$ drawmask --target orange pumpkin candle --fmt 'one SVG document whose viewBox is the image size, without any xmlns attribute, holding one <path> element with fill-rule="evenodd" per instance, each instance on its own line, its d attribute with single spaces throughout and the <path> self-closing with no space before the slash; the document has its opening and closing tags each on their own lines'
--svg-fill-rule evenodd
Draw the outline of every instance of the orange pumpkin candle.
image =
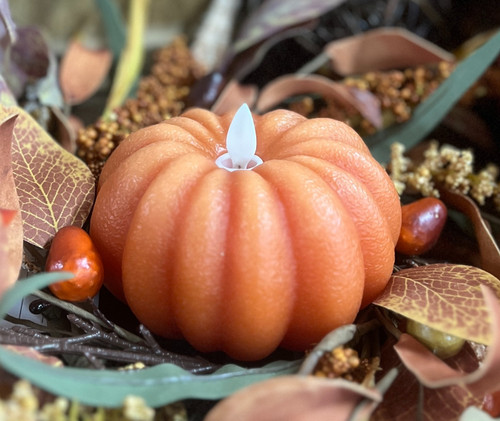
<svg viewBox="0 0 500 421">
<path fill-rule="evenodd" d="M 192 109 L 181 116 L 135 132 L 122 142 L 105 165 L 100 178 L 90 232 L 104 262 L 106 276 L 105 285 L 118 297 L 126 301 L 139 320 L 155 333 L 167 337 L 183 337 L 202 352 L 221 350 L 237 359 L 250 360 L 262 359 L 280 346 L 295 350 L 304 350 L 334 328 L 353 321 L 361 306 L 367 305 L 383 290 L 392 272 L 395 246 L 401 227 L 401 209 L 398 195 L 387 173 L 373 158 L 361 138 L 347 125 L 331 119 L 307 119 L 291 111 L 278 110 L 257 117 L 244 107 L 238 111 L 232 126 L 233 114 L 218 116 L 206 110 Z"/>
</svg>

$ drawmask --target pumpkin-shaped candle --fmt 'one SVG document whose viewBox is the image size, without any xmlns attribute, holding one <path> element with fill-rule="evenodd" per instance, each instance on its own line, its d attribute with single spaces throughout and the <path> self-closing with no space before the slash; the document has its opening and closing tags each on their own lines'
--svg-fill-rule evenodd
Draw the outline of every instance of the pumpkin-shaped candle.
<svg viewBox="0 0 500 421">
<path fill-rule="evenodd" d="M 90 232 L 105 265 L 105 285 L 118 297 L 126 301 L 139 320 L 157 335 L 173 338 L 184 338 L 201 352 L 222 350 L 237 360 L 260 360 L 279 346 L 302 351 L 317 342 L 332 329 L 353 321 L 361 306 L 367 305 L 383 290 L 392 272 L 395 248 L 401 225 L 401 211 L 398 194 L 386 172 L 373 158 L 361 138 L 347 125 L 331 119 L 307 119 L 291 111 L 279 110 L 254 117 L 245 105 L 236 114 L 216 115 L 203 109 L 192 109 L 180 116 L 135 132 L 122 142 L 105 165 L 100 178 Z"/>
</svg>

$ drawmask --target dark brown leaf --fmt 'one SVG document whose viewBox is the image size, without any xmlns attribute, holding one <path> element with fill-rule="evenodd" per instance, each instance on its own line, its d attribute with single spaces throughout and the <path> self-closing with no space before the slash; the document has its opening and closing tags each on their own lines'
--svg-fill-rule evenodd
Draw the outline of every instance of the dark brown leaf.
<svg viewBox="0 0 500 421">
<path fill-rule="evenodd" d="M 346 0 L 297 0 L 293 1 L 271 0 L 266 0 L 262 6 L 245 21 L 233 47 L 235 53 L 239 53 L 244 50 L 270 37 L 286 28 L 297 25 L 320 16 L 330 10 L 342 4 Z"/>
<path fill-rule="evenodd" d="M 18 277 L 23 255 L 23 229 L 19 201 L 15 185 L 12 167 L 12 157 L 11 153 L 14 127 L 17 116 L 13 116 L 0 123 L 0 209 L 4 212 L 0 222 L 1 228 L 4 238 L 0 240 L 0 247 L 6 251 L 5 261 L 0 263 L 3 272 L 0 276 L 0 296 Z"/>
</svg>

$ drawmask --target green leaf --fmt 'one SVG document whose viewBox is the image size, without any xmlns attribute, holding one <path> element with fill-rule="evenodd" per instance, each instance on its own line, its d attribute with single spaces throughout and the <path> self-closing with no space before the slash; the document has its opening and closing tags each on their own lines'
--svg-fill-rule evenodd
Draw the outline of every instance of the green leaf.
<svg viewBox="0 0 500 421">
<path fill-rule="evenodd" d="M 433 130 L 457 102 L 485 71 L 500 53 L 500 32 L 496 32 L 487 42 L 459 64 L 447 80 L 443 82 L 435 92 L 416 108 L 410 120 L 406 123 L 388 128 L 366 139 L 366 143 L 370 148 L 373 156 L 380 162 L 388 162 L 390 158 L 390 146 L 395 142 L 399 142 L 405 145 L 407 149 L 413 147 Z"/>
<path fill-rule="evenodd" d="M 296 373 L 301 361 L 275 361 L 262 367 L 249 369 L 233 364 L 226 365 L 210 375 L 194 375 L 173 364 L 163 364 L 141 370 L 131 371 L 99 370 L 50 366 L 0 347 L 0 365 L 7 371 L 34 384 L 43 389 L 54 394 L 76 400 L 83 404 L 94 406 L 121 407 L 125 396 L 132 395 L 143 397 L 149 406 L 156 407 L 187 398 L 212 399 L 220 399 L 250 384 L 276 376 Z M 70 278 L 72 274 L 65 272 L 52 272 L 34 276 L 18 282 L 0 298 L 0 317 L 4 317 L 9 310 L 25 296 L 54 282 Z"/>
<path fill-rule="evenodd" d="M 100 12 L 102 20 L 103 20 L 109 46 L 112 51 L 114 56 L 118 57 L 125 45 L 126 39 L 126 27 L 125 22 L 116 2 L 109 0 L 95 0 L 95 3 Z"/>
<path fill-rule="evenodd" d="M 210 375 L 194 375 L 172 364 L 163 364 L 137 371 L 119 371 L 53 367 L 1 348 L 0 349 L 0 364 L 8 371 L 31 382 L 49 392 L 75 400 L 81 403 L 94 406 L 117 407 L 122 405 L 125 397 L 129 395 L 141 396 L 149 406 L 156 407 L 187 398 L 210 399 L 220 399 L 250 384 L 279 375 L 293 374 L 298 369 L 299 361 L 277 361 L 260 368 L 246 369 L 236 365 L 227 365 Z"/>
<path fill-rule="evenodd" d="M 36 290 L 44 288 L 52 283 L 68 279 L 73 278 L 74 274 L 70 272 L 64 272 L 54 272 L 44 273 L 20 280 L 17 282 L 1 296 L 0 303 L 0 318 L 4 318 L 7 313 L 20 301 L 26 296 Z"/>
</svg>

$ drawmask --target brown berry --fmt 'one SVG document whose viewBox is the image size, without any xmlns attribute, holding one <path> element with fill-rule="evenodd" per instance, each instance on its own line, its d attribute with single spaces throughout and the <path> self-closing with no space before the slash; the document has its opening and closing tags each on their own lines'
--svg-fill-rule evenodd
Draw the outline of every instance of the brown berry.
<svg viewBox="0 0 500 421">
<path fill-rule="evenodd" d="M 419 255 L 424 253 L 431 249 L 437 241 L 445 224 L 447 216 L 447 209 L 444 203 L 437 198 L 427 197 L 402 206 L 402 225 L 400 235 L 396 247 L 397 252 L 407 255 Z"/>
</svg>

